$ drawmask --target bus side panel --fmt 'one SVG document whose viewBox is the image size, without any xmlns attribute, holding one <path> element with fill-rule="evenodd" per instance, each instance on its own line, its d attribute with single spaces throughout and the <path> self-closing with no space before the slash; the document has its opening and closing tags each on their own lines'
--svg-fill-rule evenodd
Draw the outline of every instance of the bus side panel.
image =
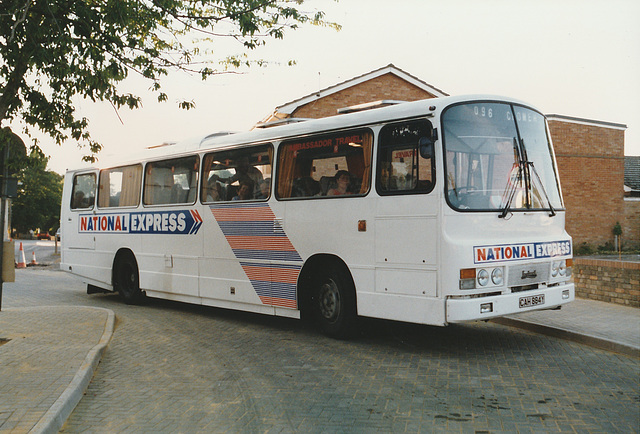
<svg viewBox="0 0 640 434">
<path fill-rule="evenodd" d="M 113 258 L 113 253 L 104 251 L 91 251 L 75 249 L 69 249 L 66 254 L 66 259 L 65 268 L 60 268 L 65 271 L 70 271 L 74 274 L 100 283 L 92 283 L 95 285 L 105 289 L 112 290 L 112 270 L 111 266 Z"/>
<path fill-rule="evenodd" d="M 139 268 L 141 289 L 194 297 L 198 297 L 198 283 L 199 259 L 202 254 L 202 240 L 199 232 L 205 229 L 200 222 L 199 214 L 186 205 L 182 207 L 172 207 L 148 209 L 141 215 L 146 222 L 154 221 L 153 225 L 148 224 L 144 225 L 136 224 L 141 218 L 132 216 L 131 229 L 133 231 L 145 229 L 142 233 L 132 237 L 139 239 L 139 244 L 134 252 Z M 176 215 L 188 219 L 184 225 L 171 232 L 172 226 L 159 223 Z M 110 234 L 105 234 L 105 239 Z"/>
<path fill-rule="evenodd" d="M 150 245 L 155 245 L 158 241 L 144 240 L 142 250 L 144 252 L 136 255 L 137 260 L 140 272 L 140 285 L 141 289 L 192 296 L 198 296 L 198 258 L 195 253 L 191 255 L 179 254 L 159 254 L 151 253 Z M 174 245 L 184 242 L 184 240 L 172 240 Z"/>
<path fill-rule="evenodd" d="M 109 284 L 110 280 L 103 280 L 103 274 L 100 270 L 98 259 L 94 254 L 96 237 L 94 233 L 86 231 L 81 231 L 81 223 L 89 223 L 94 214 L 94 209 L 70 209 L 74 178 L 78 174 L 74 172 L 67 172 L 64 182 L 61 206 L 61 261 L 60 268 L 65 271 L 69 271 L 79 276 L 83 276 Z M 97 171 L 82 171 L 82 174 L 94 173 L 97 178 Z"/>
<path fill-rule="evenodd" d="M 241 259 L 251 254 L 248 249 L 244 249 L 241 244 L 247 240 L 252 241 L 243 231 L 251 231 L 254 226 L 252 222 L 256 221 L 255 214 L 261 212 L 255 207 L 262 208 L 267 206 L 265 202 L 257 203 L 223 202 L 201 207 L 201 213 L 203 220 L 203 254 L 199 262 L 199 295 L 203 300 L 203 304 L 274 314 L 273 310 L 268 303 L 263 302 L 247 274 L 252 269 L 251 264 L 256 263 L 269 264 L 267 259 Z M 255 285 L 259 290 L 263 288 L 267 279 L 257 280 Z M 255 309 L 247 307 L 247 305 L 266 306 Z M 232 242 L 236 250 L 232 249 Z"/>
<path fill-rule="evenodd" d="M 283 222 L 283 229 L 304 261 L 308 260 L 311 256 L 320 254 L 333 256 L 346 264 L 354 281 L 359 309 L 359 295 L 361 291 L 371 291 L 374 286 L 374 270 L 373 265 L 374 257 L 375 231 L 374 216 L 375 202 L 370 192 L 369 197 L 347 197 L 288 201 L 284 203 L 286 211 L 277 212 Z"/>
<path fill-rule="evenodd" d="M 433 192 L 426 195 L 402 195 L 381 197 L 377 199 L 377 209 L 375 223 L 375 286 L 358 294 L 358 311 L 360 315 L 427 324 L 444 325 L 443 302 L 438 299 L 438 258 L 439 210 L 437 193 Z"/>
<path fill-rule="evenodd" d="M 372 293 L 358 293 L 358 314 L 362 316 L 423 324 L 436 325 L 446 325 L 445 316 L 445 300 L 436 298 L 415 297 L 396 294 L 390 294 Z"/>
</svg>

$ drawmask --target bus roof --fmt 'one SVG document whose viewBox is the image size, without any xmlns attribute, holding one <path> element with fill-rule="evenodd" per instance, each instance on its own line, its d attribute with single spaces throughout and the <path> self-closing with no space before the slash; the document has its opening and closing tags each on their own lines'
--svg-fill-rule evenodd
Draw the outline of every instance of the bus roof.
<svg viewBox="0 0 640 434">
<path fill-rule="evenodd" d="M 364 111 L 360 111 L 322 118 L 314 119 L 266 128 L 255 129 L 247 132 L 238 133 L 231 135 L 219 135 L 206 137 L 200 142 L 199 149 L 212 149 L 246 143 L 279 140 L 324 131 L 336 130 L 361 126 L 371 125 L 396 119 L 404 119 L 414 117 L 427 116 L 439 111 L 448 105 L 469 100 L 494 100 L 519 103 L 529 105 L 523 102 L 511 98 L 493 95 L 461 95 L 427 99 L 410 102 L 404 102 Z"/>
<path fill-rule="evenodd" d="M 266 128 L 256 128 L 246 132 L 234 133 L 225 131 L 206 135 L 202 137 L 197 137 L 174 143 L 168 143 L 158 146 L 151 147 L 124 158 L 105 158 L 106 165 L 99 165 L 103 167 L 111 167 L 128 164 L 132 162 L 151 160 L 169 156 L 223 148 L 245 144 L 281 140 L 297 136 L 311 135 L 317 132 L 343 129 L 376 124 L 383 122 L 431 115 L 440 111 L 447 106 L 460 102 L 477 100 L 513 102 L 530 106 L 524 102 L 513 98 L 493 95 L 486 95 L 478 94 L 441 97 L 401 103 L 364 111 L 360 111 L 317 119 L 313 119 Z M 97 169 L 94 167 L 81 169 L 84 170 Z"/>
</svg>

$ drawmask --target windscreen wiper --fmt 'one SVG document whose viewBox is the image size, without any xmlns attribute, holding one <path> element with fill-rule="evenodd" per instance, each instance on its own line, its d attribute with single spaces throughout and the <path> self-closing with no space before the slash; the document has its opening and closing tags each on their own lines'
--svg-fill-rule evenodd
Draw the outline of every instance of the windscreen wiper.
<svg viewBox="0 0 640 434">
<path fill-rule="evenodd" d="M 556 213 L 537 170 L 533 162 L 528 160 L 524 139 L 520 139 L 520 145 L 514 136 L 514 148 L 518 162 L 518 174 L 516 183 L 511 183 L 511 179 L 509 179 L 510 184 L 507 194 L 507 201 L 504 208 L 499 216 L 501 218 L 505 218 L 509 211 L 516 189 L 516 185 L 519 185 L 524 179 L 525 189 L 525 206 L 528 210 L 532 207 L 531 192 L 532 192 L 531 183 L 531 172 L 534 173 L 543 194 L 549 207 L 550 217 L 554 217 Z"/>
<path fill-rule="evenodd" d="M 505 189 L 505 193 L 503 197 L 506 197 L 506 201 L 503 209 L 498 218 L 505 218 L 509 214 L 512 201 L 518 186 L 522 182 L 523 172 L 523 162 L 521 150 L 518 144 L 517 139 L 515 136 L 513 139 L 515 157 L 517 162 L 518 172 L 517 176 L 515 180 L 512 179 L 511 173 L 513 170 L 509 173 L 509 177 Z"/>
<path fill-rule="evenodd" d="M 530 163 L 524 141 L 523 139 L 520 139 L 520 145 L 521 165 L 523 169 L 523 173 L 525 189 L 525 209 L 532 209 L 531 184 Z"/>
<path fill-rule="evenodd" d="M 523 157 L 523 163 L 526 169 L 525 177 L 525 185 L 527 189 L 527 199 L 526 208 L 532 208 L 531 193 L 531 168 L 536 177 L 541 189 L 548 204 L 550 213 L 549 216 L 552 217 L 556 215 L 556 213 L 552 205 L 543 183 L 535 167 L 533 162 L 528 159 L 525 143 L 524 139 L 520 139 L 521 154 Z"/>
<path fill-rule="evenodd" d="M 553 218 L 556 214 L 556 213 L 552 205 L 543 183 L 533 163 L 533 162 L 528 161 L 526 165 L 530 166 L 534 173 L 546 200 L 549 207 L 550 214 L 548 215 Z"/>
</svg>

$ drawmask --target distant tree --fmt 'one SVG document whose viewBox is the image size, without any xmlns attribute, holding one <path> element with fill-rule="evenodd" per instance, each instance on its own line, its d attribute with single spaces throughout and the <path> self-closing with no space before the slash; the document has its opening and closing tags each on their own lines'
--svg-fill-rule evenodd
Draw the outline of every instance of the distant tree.
<svg viewBox="0 0 640 434">
<path fill-rule="evenodd" d="M 12 226 L 20 233 L 26 233 L 30 230 L 39 228 L 44 231 L 53 231 L 59 227 L 61 196 L 62 198 L 63 177 L 55 172 L 46 170 L 48 158 L 37 150 L 33 150 L 27 158 L 27 164 L 18 174 L 19 185 L 17 198 L 13 200 L 12 211 Z"/>
<path fill-rule="evenodd" d="M 102 145 L 91 139 L 88 120 L 76 114 L 73 97 L 79 96 L 94 101 L 109 101 L 116 109 L 121 107 L 138 108 L 141 104 L 140 97 L 121 90 L 117 85 L 133 72 L 149 80 L 151 89 L 156 92 L 158 101 L 166 101 L 169 97 L 162 91 L 160 79 L 173 69 L 197 73 L 204 79 L 212 75 L 230 72 L 241 66 L 254 63 L 263 64 L 262 60 L 250 61 L 246 53 L 272 39 L 281 39 L 287 29 L 295 29 L 299 24 L 327 25 L 338 29 L 337 24 L 325 22 L 323 12 L 306 13 L 300 10 L 303 0 L 0 0 L 0 127 L 15 119 L 23 120 L 27 136 L 34 127 L 46 133 L 59 144 L 71 138 L 90 150 L 85 159 L 92 161 Z M 214 52 L 214 42 L 229 38 L 240 42 L 240 55 Z M 194 106 L 193 101 L 182 101 L 178 104 L 186 110 Z"/>
<path fill-rule="evenodd" d="M 23 168 L 26 162 L 26 147 L 22 139 L 17 135 L 12 132 L 10 128 L 6 127 L 0 129 L 0 176 L 3 176 L 5 157 L 8 157 L 6 164 L 7 175 L 11 177 L 16 173 Z"/>
</svg>

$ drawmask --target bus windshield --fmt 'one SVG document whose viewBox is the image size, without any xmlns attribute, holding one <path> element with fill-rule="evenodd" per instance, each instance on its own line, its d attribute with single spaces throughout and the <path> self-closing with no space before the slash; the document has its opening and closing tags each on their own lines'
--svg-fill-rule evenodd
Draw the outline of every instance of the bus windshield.
<svg viewBox="0 0 640 434">
<path fill-rule="evenodd" d="M 447 188 L 447 202 L 455 209 L 477 211 L 500 210 L 504 217 L 509 211 L 526 210 L 547 210 L 554 214 L 554 210 L 563 207 L 543 115 L 531 109 L 514 104 L 491 102 L 478 102 L 455 105 L 447 109 L 442 115 L 443 141 L 445 152 L 445 172 Z"/>
</svg>

